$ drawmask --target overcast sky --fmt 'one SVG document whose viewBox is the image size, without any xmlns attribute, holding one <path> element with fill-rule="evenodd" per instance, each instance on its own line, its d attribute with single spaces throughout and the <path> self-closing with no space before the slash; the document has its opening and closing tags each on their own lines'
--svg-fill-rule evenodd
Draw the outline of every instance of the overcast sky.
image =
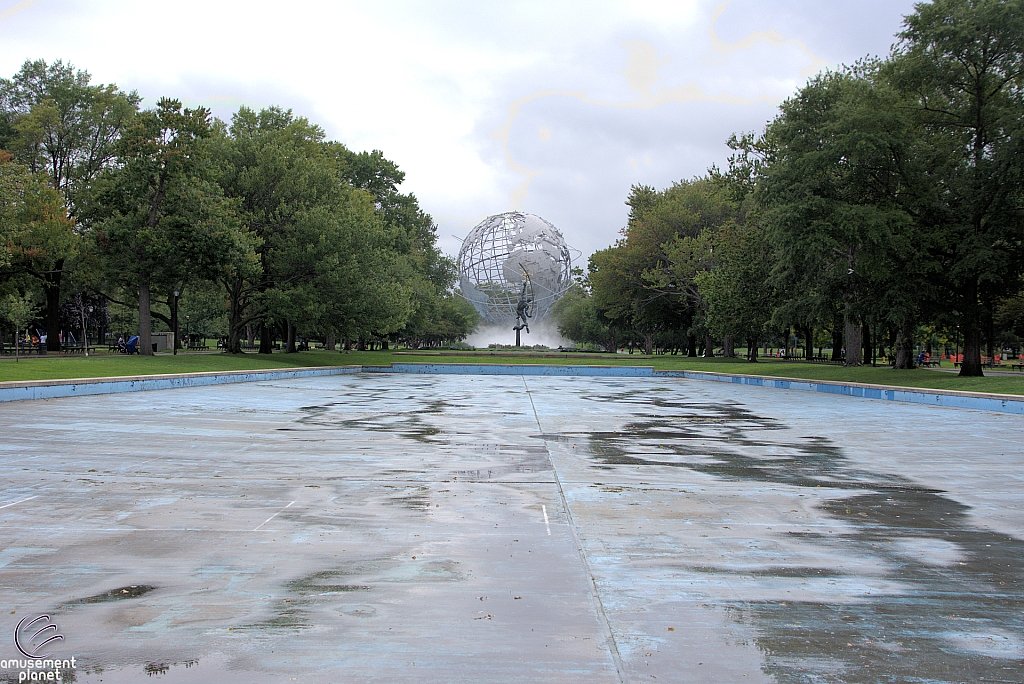
<svg viewBox="0 0 1024 684">
<path fill-rule="evenodd" d="M 413 193 L 438 223 L 441 248 L 454 256 L 461 237 L 486 216 L 515 208 L 535 213 L 553 222 L 584 256 L 613 242 L 628 216 L 624 202 L 632 183 L 662 187 L 725 163 L 729 133 L 761 130 L 783 100 L 818 70 L 888 51 L 904 15 L 913 10 L 912 0 L 642 0 L 615 2 L 500 1 L 222 2 L 217 0 L 161 2 L 106 0 L 0 0 L 0 74 L 10 78 L 26 59 L 62 59 L 90 72 L 95 81 L 138 91 L 150 107 L 163 94 L 208 107 L 226 121 L 241 104 L 256 108 L 278 104 L 321 125 L 328 135 L 355 150 L 380 149 L 408 174 L 402 190 Z"/>
</svg>

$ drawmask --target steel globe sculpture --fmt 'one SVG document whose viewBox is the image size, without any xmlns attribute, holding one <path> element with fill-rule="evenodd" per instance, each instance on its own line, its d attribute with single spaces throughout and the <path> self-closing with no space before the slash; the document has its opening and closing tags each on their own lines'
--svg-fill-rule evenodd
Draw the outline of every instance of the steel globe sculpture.
<svg viewBox="0 0 1024 684">
<path fill-rule="evenodd" d="M 571 260 L 570 249 L 559 231 L 550 223 L 535 215 L 519 212 L 509 212 L 488 217 L 472 230 L 463 243 L 458 256 L 460 286 L 463 296 L 470 301 L 485 320 L 495 324 L 510 324 L 525 320 L 517 316 L 517 307 L 522 314 L 521 300 L 529 302 L 529 316 L 534 321 L 540 321 L 571 285 Z"/>
</svg>

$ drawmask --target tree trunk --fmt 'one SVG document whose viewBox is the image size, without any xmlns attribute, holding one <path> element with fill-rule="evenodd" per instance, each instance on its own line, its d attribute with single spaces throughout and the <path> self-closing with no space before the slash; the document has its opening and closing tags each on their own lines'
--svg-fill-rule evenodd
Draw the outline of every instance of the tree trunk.
<svg viewBox="0 0 1024 684">
<path fill-rule="evenodd" d="M 255 327 L 251 324 L 247 324 L 245 330 L 246 328 L 246 337 L 247 345 L 251 348 L 255 346 L 256 332 Z"/>
<path fill-rule="evenodd" d="M 179 348 L 182 348 L 179 338 L 180 337 L 179 333 L 178 306 L 179 298 L 177 298 L 172 291 L 167 300 L 171 303 L 170 308 L 170 317 L 171 321 L 170 326 L 174 336 L 173 344 L 173 348 L 175 355 Z"/>
<path fill-rule="evenodd" d="M 45 273 L 43 285 L 46 301 L 46 329 L 47 335 L 46 350 L 59 352 L 61 348 L 60 303 L 60 291 L 64 260 L 58 260 L 53 269 Z"/>
<path fill-rule="evenodd" d="M 834 328 L 831 332 L 832 340 L 832 344 L 831 361 L 838 362 L 842 360 L 841 350 L 843 342 L 843 331 L 838 326 L 834 326 Z"/>
<path fill-rule="evenodd" d="M 758 340 L 755 338 L 748 338 L 747 343 L 747 360 L 751 362 L 756 362 L 758 358 Z"/>
<path fill-rule="evenodd" d="M 150 284 L 147 276 L 141 276 L 139 283 L 139 354 L 152 356 L 154 354 L 152 346 L 151 325 L 152 327 L 150 308 Z"/>
<path fill-rule="evenodd" d="M 859 323 L 850 317 L 846 317 L 844 321 L 844 339 L 846 354 L 845 360 L 847 366 L 858 366 L 862 365 L 862 350 L 863 346 L 862 329 Z"/>
<path fill-rule="evenodd" d="M 389 341 L 386 337 L 382 339 L 381 348 L 383 350 L 389 350 Z"/>
<path fill-rule="evenodd" d="M 994 364 L 996 351 L 995 345 L 994 322 L 992 307 L 986 307 L 985 317 L 986 319 L 986 332 L 985 330 L 987 356 L 992 364 Z"/>
<path fill-rule="evenodd" d="M 723 350 L 723 356 L 727 358 L 734 358 L 735 356 L 734 338 L 730 335 L 725 335 L 722 342 Z"/>
<path fill-rule="evenodd" d="M 287 320 L 286 324 L 287 336 L 286 353 L 296 353 L 296 329 L 293 323 Z"/>
<path fill-rule="evenodd" d="M 895 369 L 914 369 L 913 348 L 913 327 L 906 322 L 902 322 L 897 333 L 896 339 L 894 344 L 895 348 Z"/>
<path fill-rule="evenodd" d="M 242 353 L 241 344 L 241 335 L 243 330 L 242 317 L 246 304 L 243 300 L 242 294 L 243 282 L 239 279 L 235 279 L 224 285 L 229 292 L 228 335 L 225 345 L 226 353 L 238 354 Z M 245 325 L 245 330 L 251 330 L 250 325 Z"/>
<path fill-rule="evenodd" d="M 325 350 L 332 351 L 334 350 L 336 344 L 335 339 L 332 335 L 327 335 L 325 339 L 324 348 Z"/>
<path fill-rule="evenodd" d="M 242 353 L 241 344 L 241 332 L 236 326 L 229 326 L 229 334 L 225 346 L 225 350 L 227 353 L 238 354 Z"/>
<path fill-rule="evenodd" d="M 814 327 L 809 325 L 805 329 L 804 333 L 805 335 L 805 361 L 809 361 L 813 358 L 814 354 L 813 340 L 814 334 Z"/>
<path fill-rule="evenodd" d="M 866 321 L 863 322 L 861 327 L 862 341 L 862 363 L 865 365 L 871 365 L 871 334 L 869 325 Z"/>
<path fill-rule="evenodd" d="M 645 354 L 649 355 L 653 354 L 653 333 L 642 333 Z"/>
<path fill-rule="evenodd" d="M 364 338 L 360 336 L 357 341 L 357 351 L 366 351 L 366 343 Z M 517 347 L 519 344 L 517 340 Z M 517 337 L 518 339 L 518 334 Z"/>
<path fill-rule="evenodd" d="M 981 363 L 981 330 L 976 320 L 967 320 L 963 327 L 964 340 L 962 364 L 959 377 L 983 377 L 983 371 Z"/>
<path fill-rule="evenodd" d="M 704 358 L 710 358 L 714 356 L 714 343 L 710 335 L 711 334 L 706 334 L 703 341 L 704 349 Z"/>
<path fill-rule="evenodd" d="M 696 337 L 693 335 L 687 335 L 687 357 L 693 358 L 697 358 L 697 348 Z"/>
<path fill-rule="evenodd" d="M 259 354 L 273 354 L 273 343 L 274 333 L 273 326 L 266 321 L 261 322 Z"/>
</svg>

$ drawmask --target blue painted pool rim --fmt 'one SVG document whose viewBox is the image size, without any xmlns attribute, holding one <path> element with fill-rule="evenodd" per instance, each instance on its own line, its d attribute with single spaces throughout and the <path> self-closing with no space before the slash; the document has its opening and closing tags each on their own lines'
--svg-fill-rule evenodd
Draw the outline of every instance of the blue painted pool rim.
<svg viewBox="0 0 1024 684">
<path fill-rule="evenodd" d="M 980 410 L 1024 415 L 1024 396 L 878 385 L 861 383 L 770 377 L 707 371 L 657 370 L 649 366 L 601 366 L 587 365 L 402 363 L 385 366 L 350 365 L 312 368 L 236 371 L 76 379 L 0 382 L 0 402 L 46 399 L 239 383 L 360 373 L 495 375 L 518 375 L 560 377 L 601 377 L 680 378 L 822 393 L 861 398 L 922 404 L 942 407 Z"/>
</svg>

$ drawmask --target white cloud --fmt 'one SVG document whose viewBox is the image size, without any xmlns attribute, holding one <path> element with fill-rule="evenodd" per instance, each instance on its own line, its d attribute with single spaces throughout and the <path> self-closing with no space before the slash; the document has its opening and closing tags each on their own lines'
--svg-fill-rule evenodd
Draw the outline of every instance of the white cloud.
<svg viewBox="0 0 1024 684">
<path fill-rule="evenodd" d="M 760 130 L 778 102 L 802 83 L 808 70 L 886 50 L 912 0 L 836 2 L 734 0 L 723 8 L 718 1 L 640 0 L 617 2 L 311 2 L 200 2 L 150 3 L 119 1 L 0 0 L 0 74 L 11 75 L 29 58 L 64 59 L 90 71 L 97 80 L 140 91 L 150 104 L 163 94 L 206 105 L 225 118 L 241 104 L 257 107 L 278 104 L 310 118 L 353 149 L 381 149 L 407 172 L 406 187 L 439 222 L 442 247 L 453 253 L 459 246 L 451 234 L 463 234 L 486 214 L 508 210 L 517 191 L 523 207 L 559 224 L 570 243 L 587 253 L 613 242 L 626 217 L 624 199 L 632 182 L 661 186 L 701 172 L 727 155 L 723 142 L 731 131 Z M 716 7 L 721 15 L 711 32 Z"/>
</svg>

